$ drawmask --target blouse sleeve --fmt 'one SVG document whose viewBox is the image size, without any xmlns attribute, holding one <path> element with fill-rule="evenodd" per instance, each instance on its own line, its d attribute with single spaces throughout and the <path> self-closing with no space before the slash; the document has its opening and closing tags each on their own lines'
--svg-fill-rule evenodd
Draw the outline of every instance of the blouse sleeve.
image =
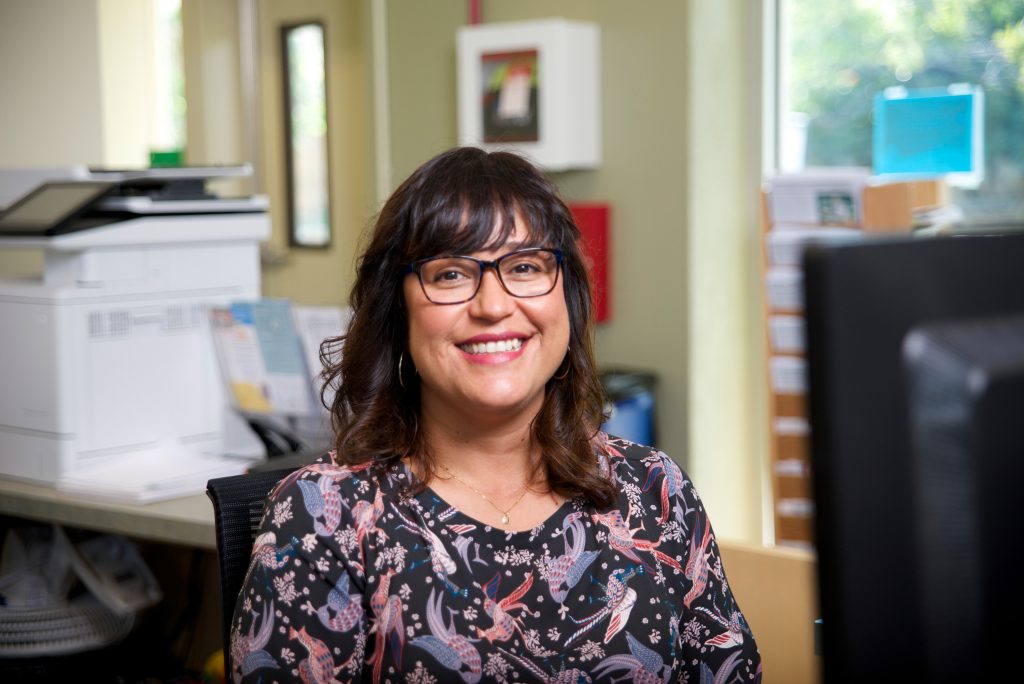
<svg viewBox="0 0 1024 684">
<path fill-rule="evenodd" d="M 364 603 L 362 575 L 358 570 L 359 553 L 350 521 L 341 519 L 349 509 L 341 504 L 338 481 L 328 473 L 318 473 L 305 469 L 292 474 L 276 487 L 267 503 L 243 587 L 237 601 L 231 627 L 231 678 L 236 682 L 334 681 L 359 678 L 363 664 L 367 625 Z"/>
<path fill-rule="evenodd" d="M 681 668 L 692 682 L 730 681 L 759 682 L 761 678 L 761 659 L 752 633 L 731 591 L 708 515 L 692 483 L 668 457 L 663 457 L 667 464 L 666 477 L 678 484 L 674 495 L 672 518 L 680 533 L 684 561 L 681 586 L 677 591 L 683 594 L 677 605 L 679 618 L 677 640 Z"/>
</svg>

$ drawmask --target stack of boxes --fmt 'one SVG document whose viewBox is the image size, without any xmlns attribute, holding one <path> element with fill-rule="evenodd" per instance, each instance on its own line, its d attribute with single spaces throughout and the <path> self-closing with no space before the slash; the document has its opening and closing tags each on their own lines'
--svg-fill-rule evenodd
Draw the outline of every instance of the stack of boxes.
<svg viewBox="0 0 1024 684">
<path fill-rule="evenodd" d="M 847 169 L 828 169 L 778 176 L 767 182 L 762 194 L 762 205 L 765 325 L 770 390 L 769 405 L 770 454 L 776 542 L 781 545 L 814 548 L 813 503 L 810 461 L 810 432 L 807 403 L 807 369 L 805 339 L 802 264 L 803 251 L 808 245 L 861 241 L 884 234 L 905 233 L 930 225 L 935 216 L 956 216 L 949 210 L 948 187 L 940 180 L 876 183 L 867 169 Z"/>
</svg>

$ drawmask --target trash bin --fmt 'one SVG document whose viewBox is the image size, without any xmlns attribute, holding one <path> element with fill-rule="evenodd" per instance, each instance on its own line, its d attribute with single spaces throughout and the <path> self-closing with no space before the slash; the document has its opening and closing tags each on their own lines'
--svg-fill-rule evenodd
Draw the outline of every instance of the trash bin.
<svg viewBox="0 0 1024 684">
<path fill-rule="evenodd" d="M 609 402 L 610 416 L 601 428 L 608 434 L 624 438 L 642 445 L 656 446 L 655 409 L 654 389 L 657 381 L 656 375 L 647 371 L 617 368 L 610 368 L 600 371 L 599 376 Z"/>
</svg>

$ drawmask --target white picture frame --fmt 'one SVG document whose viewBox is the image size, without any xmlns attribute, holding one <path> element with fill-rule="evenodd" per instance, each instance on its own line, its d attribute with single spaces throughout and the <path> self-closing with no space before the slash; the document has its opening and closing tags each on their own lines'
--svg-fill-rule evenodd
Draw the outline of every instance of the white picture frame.
<svg viewBox="0 0 1024 684">
<path fill-rule="evenodd" d="M 600 31 L 597 24 L 554 18 L 533 21 L 462 26 L 457 31 L 458 127 L 460 144 L 478 146 L 489 150 L 510 149 L 526 156 L 543 169 L 553 171 L 595 168 L 601 164 L 600 51 Z"/>
</svg>

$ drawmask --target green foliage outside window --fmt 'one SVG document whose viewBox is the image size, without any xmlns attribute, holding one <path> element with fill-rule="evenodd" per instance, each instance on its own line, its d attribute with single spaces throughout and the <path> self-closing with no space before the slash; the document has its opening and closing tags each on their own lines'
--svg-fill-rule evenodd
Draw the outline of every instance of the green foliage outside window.
<svg viewBox="0 0 1024 684">
<path fill-rule="evenodd" d="M 782 87 L 787 93 L 788 110 L 807 114 L 806 166 L 871 166 L 872 97 L 886 87 L 928 88 L 960 83 L 978 84 L 985 90 L 985 181 L 978 189 L 958 191 L 954 198 L 972 223 L 1024 222 L 1024 0 L 785 0 L 788 77 Z"/>
</svg>

